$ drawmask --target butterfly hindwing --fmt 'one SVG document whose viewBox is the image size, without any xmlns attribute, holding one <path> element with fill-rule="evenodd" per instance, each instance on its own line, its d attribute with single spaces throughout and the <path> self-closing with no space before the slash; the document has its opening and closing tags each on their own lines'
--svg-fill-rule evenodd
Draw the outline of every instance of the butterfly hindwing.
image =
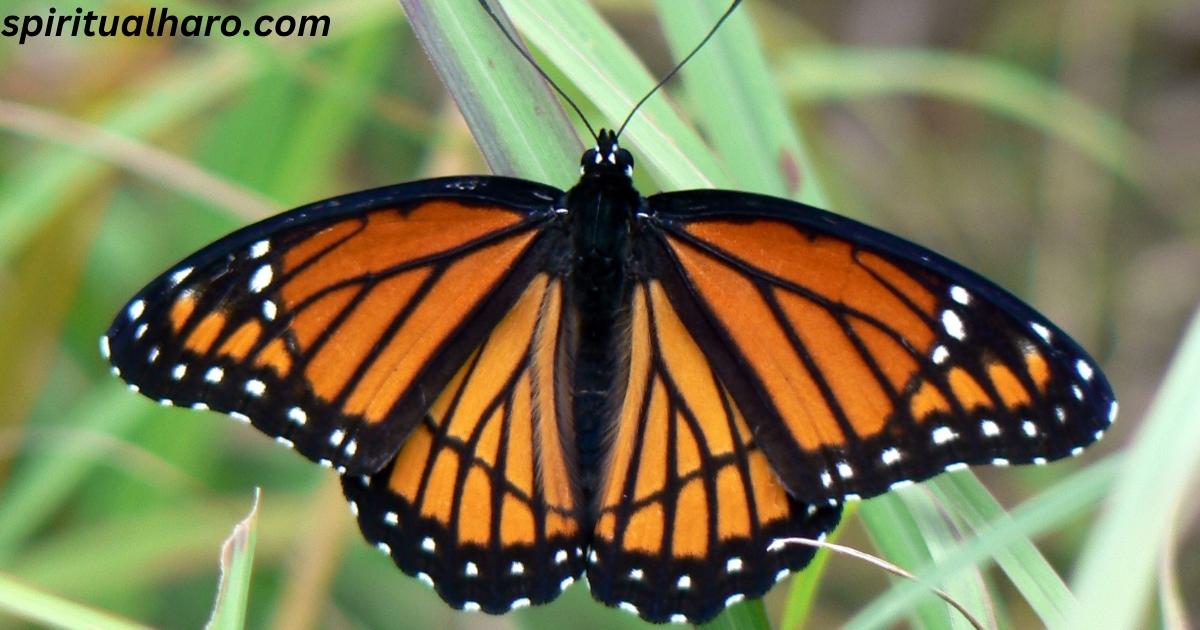
<svg viewBox="0 0 1200 630">
<path fill-rule="evenodd" d="M 654 225 L 640 250 L 733 394 L 776 470 L 795 496 L 810 501 L 865 497 L 971 464 L 1039 463 L 1075 454 L 1100 436 L 1117 412 L 1112 392 L 1092 359 L 1074 341 L 1039 314 L 987 280 L 928 250 L 842 217 L 788 201 L 720 190 L 660 194 L 647 199 Z"/>
<path fill-rule="evenodd" d="M 117 372 L 136 390 L 163 403 L 229 412 L 321 464 L 360 473 L 375 471 L 388 461 L 427 408 L 431 396 L 439 391 L 557 249 L 540 227 L 548 219 L 557 190 L 500 178 L 449 178 L 368 191 L 305 206 L 241 230 L 187 258 L 147 286 L 121 311 L 100 343 Z"/>
<path fill-rule="evenodd" d="M 552 600 L 581 574 L 588 532 L 583 523 L 584 511 L 578 496 L 564 392 L 565 372 L 562 329 L 563 289 L 561 280 L 540 273 L 440 394 L 394 460 L 373 476 L 344 476 L 343 485 L 366 539 L 388 553 L 402 570 L 436 588 L 440 596 L 454 607 L 496 613 Z"/>
<path fill-rule="evenodd" d="M 637 284 L 632 298 L 629 379 L 602 477 L 588 577 L 595 599 L 635 612 L 647 620 L 702 623 L 733 602 L 761 596 L 779 579 L 809 563 L 813 548 L 774 542 L 792 536 L 819 538 L 836 526 L 841 513 L 838 507 L 807 505 L 789 496 L 776 477 L 736 403 L 730 397 L 659 283 L 652 280 Z"/>
</svg>

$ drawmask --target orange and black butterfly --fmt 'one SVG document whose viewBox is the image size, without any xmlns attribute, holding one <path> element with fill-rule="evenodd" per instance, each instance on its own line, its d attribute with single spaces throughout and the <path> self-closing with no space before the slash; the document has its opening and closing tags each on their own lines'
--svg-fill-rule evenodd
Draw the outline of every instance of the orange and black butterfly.
<svg viewBox="0 0 1200 630">
<path fill-rule="evenodd" d="M 931 251 L 860 223 L 797 202 L 739 192 L 700 189 L 642 197 L 632 185 L 633 159 L 612 132 L 600 131 L 596 146 L 583 154 L 581 179 L 569 192 L 519 179 L 479 176 L 426 180 L 347 195 L 299 208 L 237 231 L 171 267 L 128 302 L 100 341 L 103 353 L 133 390 L 166 404 L 224 411 L 338 473 L 366 538 L 456 608 L 496 613 L 549 601 L 584 574 L 596 599 L 656 622 L 704 622 L 735 601 L 758 596 L 813 557 L 811 548 L 772 543 L 786 537 L 820 538 L 838 524 L 842 504 L 969 465 L 1042 463 L 1075 454 L 1100 437 L 1118 412 L 1112 391 L 1092 358 L 1056 326 L 995 284 Z"/>
</svg>

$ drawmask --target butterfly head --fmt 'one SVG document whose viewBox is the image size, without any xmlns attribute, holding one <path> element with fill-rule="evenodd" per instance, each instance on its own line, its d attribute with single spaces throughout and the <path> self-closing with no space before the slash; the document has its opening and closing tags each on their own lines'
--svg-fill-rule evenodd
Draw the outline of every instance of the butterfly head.
<svg viewBox="0 0 1200 630">
<path fill-rule="evenodd" d="M 602 128 L 598 135 L 596 147 L 586 150 L 581 160 L 581 174 L 586 177 L 621 177 L 625 179 L 631 179 L 635 160 L 630 152 L 620 147 L 616 133 Z"/>
</svg>

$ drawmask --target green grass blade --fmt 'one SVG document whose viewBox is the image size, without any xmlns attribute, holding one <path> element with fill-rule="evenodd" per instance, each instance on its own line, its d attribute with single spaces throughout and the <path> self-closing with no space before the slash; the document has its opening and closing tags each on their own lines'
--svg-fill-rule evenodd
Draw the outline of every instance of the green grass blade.
<svg viewBox="0 0 1200 630">
<path fill-rule="evenodd" d="M 1109 490 L 1120 464 L 1120 457 L 1110 457 L 1081 470 L 1027 501 L 963 542 L 953 551 L 946 554 L 936 566 L 916 572 L 919 578 L 929 584 L 941 584 L 957 578 L 960 572 L 985 562 L 1006 548 L 1054 530 L 1064 523 L 1077 518 L 1100 502 Z M 918 602 L 934 597 L 927 586 L 906 581 L 898 583 L 886 593 L 862 609 L 846 624 L 847 629 L 890 628 Z"/>
<path fill-rule="evenodd" d="M 993 555 L 1002 569 L 1047 627 L 1063 627 L 1069 615 L 1077 606 L 1075 599 L 1055 570 L 1030 540 L 1017 538 L 1009 545 L 997 548 Z M 973 476 L 955 474 L 944 476 L 932 481 L 929 486 L 942 501 L 955 507 L 955 513 L 978 534 L 982 534 L 1010 517 L 999 504 Z"/>
<path fill-rule="evenodd" d="M 1059 138 L 1133 185 L 1144 186 L 1148 183 L 1143 168 L 1148 152 L 1131 132 L 1118 121 L 1065 92 L 1053 83 L 1011 65 L 967 55 L 942 51 L 819 47 L 792 55 L 781 64 L 777 75 L 789 97 L 804 101 L 833 100 L 902 94 L 943 98 L 977 106 L 1026 124 L 1052 137 Z"/>
<path fill-rule="evenodd" d="M 46 627 L 75 628 L 86 628 L 100 630 L 133 630 L 148 628 L 129 620 L 79 604 L 46 592 L 28 586 L 8 575 L 0 573 L 0 608 L 12 616 Z"/>
<path fill-rule="evenodd" d="M 754 599 L 741 602 L 727 608 L 710 622 L 697 626 L 706 630 L 766 630 L 770 628 L 770 624 L 767 618 L 766 612 L 761 599 Z"/>
<path fill-rule="evenodd" d="M 775 78 L 772 74 L 746 9 L 742 7 L 732 14 L 717 33 L 681 72 L 687 89 L 688 110 L 695 112 L 713 146 L 739 189 L 785 197 L 797 197 L 810 204 L 828 207 L 828 200 L 817 178 L 805 145 L 801 143 Z M 666 34 L 677 59 L 690 52 L 728 6 L 728 0 L 708 0 L 692 3 L 687 11 L 679 11 L 671 0 L 658 0 L 658 5 Z"/>
<path fill-rule="evenodd" d="M 593 124 L 605 127 L 618 126 L 634 105 L 656 82 L 629 48 L 591 6 L 581 0 L 506 0 L 505 6 L 525 37 L 601 111 L 604 119 Z M 647 102 L 629 124 L 623 137 L 625 144 L 636 148 L 639 167 L 649 166 L 659 184 L 668 190 L 703 187 L 729 187 L 729 180 L 698 135 L 680 116 L 663 95 L 657 95 Z"/>
<path fill-rule="evenodd" d="M 1175 507 L 1187 497 L 1200 471 L 1200 365 L 1200 311 L 1193 317 L 1163 382 L 1133 442 L 1105 510 L 1090 536 L 1073 582 L 1080 604 L 1071 622 L 1071 627 L 1138 627 L 1144 623 L 1144 614 L 1165 537 L 1172 527 L 1164 516 L 1178 513 Z"/>
<path fill-rule="evenodd" d="M 10 559 L 34 533 L 44 526 L 53 514 L 57 513 L 72 494 L 87 479 L 101 455 L 101 443 L 80 439 L 76 448 L 30 451 L 28 457 L 6 482 L 0 502 L 0 514 L 8 515 L 0 521 L 0 558 Z M 126 434 L 146 417 L 144 401 L 120 387 L 101 388 L 81 400 L 64 414 L 61 427 L 70 428 L 81 436 L 90 432 L 102 435 L 119 436 Z M 72 444 L 67 439 L 53 444 Z"/>
<path fill-rule="evenodd" d="M 900 495 L 908 492 L 919 493 L 916 488 L 882 495 L 864 503 L 859 512 L 863 523 L 876 549 L 890 561 L 910 571 L 915 572 L 934 563 L 932 555 L 916 517 Z M 927 600 L 919 603 L 915 615 L 923 628 L 948 628 L 950 624 L 947 608 L 940 602 Z"/>
<path fill-rule="evenodd" d="M 402 0 L 402 4 L 419 39 L 463 114 L 492 171 L 497 174 L 519 176 L 564 187 L 569 186 L 575 178 L 581 148 L 569 121 L 560 107 L 554 106 L 556 97 L 532 67 L 510 44 L 483 10 L 473 3 L 452 3 L 424 0 Z"/>
<path fill-rule="evenodd" d="M 220 577 L 216 600 L 211 616 L 206 626 L 207 630 L 234 630 L 244 627 L 249 593 L 257 531 L 258 516 L 261 499 L 261 489 L 256 489 L 252 506 L 246 517 L 235 525 L 232 532 L 222 546 L 220 558 Z"/>
</svg>

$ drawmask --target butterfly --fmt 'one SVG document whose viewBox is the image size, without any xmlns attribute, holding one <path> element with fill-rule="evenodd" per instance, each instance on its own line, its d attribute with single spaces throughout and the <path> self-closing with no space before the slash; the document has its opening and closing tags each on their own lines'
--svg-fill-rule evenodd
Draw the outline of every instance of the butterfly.
<svg viewBox="0 0 1200 630">
<path fill-rule="evenodd" d="M 777 581 L 812 561 L 813 548 L 777 543 L 791 537 L 819 539 L 838 525 L 843 504 L 974 464 L 1039 464 L 1076 454 L 1100 436 L 1116 416 L 1118 403 L 1095 361 L 1053 323 L 987 279 L 925 248 L 847 218 L 793 201 L 736 191 L 692 190 L 641 196 L 632 184 L 634 159 L 612 131 L 601 130 L 581 160 L 581 180 L 569 190 L 497 175 L 429 179 L 345 195 L 301 207 L 236 231 L 170 267 L 127 302 L 100 341 L 101 351 L 130 388 L 164 404 L 225 412 L 337 473 L 365 538 L 455 608 L 496 613 L 550 601 L 584 574 L 594 598 L 652 621 L 703 623 L 734 602 L 761 596 Z"/>
</svg>

